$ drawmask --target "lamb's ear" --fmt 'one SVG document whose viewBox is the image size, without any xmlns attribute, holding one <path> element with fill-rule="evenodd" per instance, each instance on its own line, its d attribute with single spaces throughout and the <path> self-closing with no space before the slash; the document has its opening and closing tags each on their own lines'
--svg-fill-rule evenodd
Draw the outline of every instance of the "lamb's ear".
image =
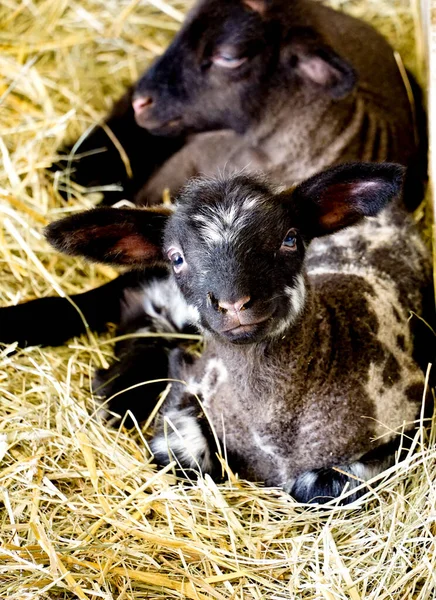
<svg viewBox="0 0 436 600">
<path fill-rule="evenodd" d="M 76 214 L 50 224 L 45 231 L 46 238 L 57 249 L 64 253 L 76 256 L 82 256 L 93 261 L 120 265 L 125 265 L 139 267 L 162 258 L 161 244 L 165 225 L 172 211 L 166 208 L 150 209 L 120 209 L 107 207 L 94 209 Z"/>
<path fill-rule="evenodd" d="M 286 49 L 286 61 L 298 76 L 310 84 L 328 92 L 334 98 L 339 99 L 347 96 L 355 87 L 357 80 L 356 72 L 350 63 L 339 55 L 329 46 L 325 44 L 320 40 L 315 32 L 300 30 L 294 37 L 290 31 L 290 41 Z"/>
<path fill-rule="evenodd" d="M 258 13 L 263 17 L 266 13 L 268 8 L 271 2 L 271 0 L 242 0 L 242 4 L 251 10 Z"/>
<path fill-rule="evenodd" d="M 386 163 L 351 163 L 332 168 L 312 177 L 296 187 L 288 196 L 291 209 L 302 233 L 310 238 L 329 234 L 356 223 L 364 217 L 375 216 L 394 198 L 400 194 L 405 169 L 401 165 Z"/>
</svg>

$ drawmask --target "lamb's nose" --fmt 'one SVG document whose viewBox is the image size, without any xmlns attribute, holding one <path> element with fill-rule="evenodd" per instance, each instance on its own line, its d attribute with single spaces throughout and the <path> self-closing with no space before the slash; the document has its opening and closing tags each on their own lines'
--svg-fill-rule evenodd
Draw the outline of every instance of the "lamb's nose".
<svg viewBox="0 0 436 600">
<path fill-rule="evenodd" d="M 138 114 L 142 112 L 145 108 L 148 108 L 152 106 L 154 102 L 153 98 L 150 96 L 145 96 L 141 97 L 137 97 L 137 98 L 133 100 L 132 105 L 135 113 Z"/>
<path fill-rule="evenodd" d="M 233 303 L 230 302 L 218 301 L 218 307 L 226 311 L 236 313 L 246 309 L 246 305 L 250 302 L 250 298 L 251 297 L 247 296 L 240 299 Z"/>
</svg>

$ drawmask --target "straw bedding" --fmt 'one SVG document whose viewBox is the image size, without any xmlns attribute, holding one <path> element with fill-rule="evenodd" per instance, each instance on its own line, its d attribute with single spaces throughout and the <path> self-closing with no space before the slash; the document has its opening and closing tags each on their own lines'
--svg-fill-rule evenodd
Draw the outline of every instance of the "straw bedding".
<svg viewBox="0 0 436 600">
<path fill-rule="evenodd" d="M 427 438 L 421 430 L 406 461 L 396 466 L 356 506 L 319 509 L 300 507 L 282 492 L 242 482 L 228 471 L 228 482 L 217 487 L 208 477 L 189 483 L 178 481 L 169 469 L 158 472 L 151 462 L 145 427 L 133 433 L 109 428 L 98 421 L 89 381 L 95 366 L 106 366 L 111 359 L 110 337 L 96 339 L 90 334 L 57 349 L 30 348 L 13 354 L 14 346 L 0 349 L 0 599 L 167 599 L 171 598 L 262 599 L 436 599 L 436 461 L 435 430 Z M 80 136 L 108 110 L 111 101 L 167 43 L 179 26 L 186 8 L 185 2 L 157 0 L 2 0 L 0 7 L 0 212 L 1 306 L 53 293 L 70 294 L 91 288 L 114 276 L 112 270 L 58 256 L 41 238 L 41 225 L 62 215 L 94 204 L 99 196 L 85 198 L 73 187 L 69 203 L 62 202 L 55 189 L 66 184 L 45 173 L 62 141 Z M 332 1 L 333 5 L 373 21 L 395 44 L 407 65 L 420 74 L 420 64 L 414 41 L 416 11 L 404 0 Z"/>
</svg>

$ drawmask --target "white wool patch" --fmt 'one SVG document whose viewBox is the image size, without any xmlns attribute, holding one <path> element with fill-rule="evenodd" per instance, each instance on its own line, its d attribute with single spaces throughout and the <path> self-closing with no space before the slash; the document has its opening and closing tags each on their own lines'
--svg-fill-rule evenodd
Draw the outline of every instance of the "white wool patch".
<svg viewBox="0 0 436 600">
<path fill-rule="evenodd" d="M 293 286 L 286 286 L 284 291 L 290 300 L 290 308 L 287 317 L 279 321 L 273 335 L 281 335 L 295 322 L 304 309 L 306 297 L 306 287 L 304 277 L 301 273 L 296 277 L 296 281 Z"/>
<path fill-rule="evenodd" d="M 298 428 L 298 439 L 304 440 L 306 444 L 310 444 L 314 449 L 324 441 L 320 435 L 320 429 L 321 423 L 317 411 L 315 412 L 315 416 L 313 416 L 313 411 L 307 411 L 304 417 L 300 422 Z M 308 406 L 316 407 L 317 403 L 317 397 L 313 394 L 308 395 Z"/>
<path fill-rule="evenodd" d="M 172 460 L 172 454 L 178 460 L 183 468 L 198 468 L 203 472 L 211 471 L 212 467 L 211 453 L 207 441 L 195 416 L 191 414 L 191 409 L 170 410 L 164 417 L 167 424 L 166 431 L 166 437 L 164 431 L 154 437 L 151 441 L 150 446 L 153 454 L 162 455 L 169 455 L 170 460 Z"/>
<path fill-rule="evenodd" d="M 276 446 L 270 444 L 268 438 L 263 437 L 259 435 L 256 431 L 252 431 L 252 435 L 254 443 L 256 444 L 257 448 L 267 455 L 271 457 L 278 458 L 277 450 Z"/>
<path fill-rule="evenodd" d="M 291 306 L 292 318 L 295 320 L 302 311 L 303 310 L 306 297 L 306 290 L 304 278 L 302 274 L 299 274 L 296 278 L 296 284 L 293 286 L 286 286 L 285 291 L 286 295 L 290 298 L 291 302 Z"/>
<path fill-rule="evenodd" d="M 386 434 L 390 430 L 395 430 L 402 426 L 404 422 L 409 423 L 413 422 L 416 418 L 419 405 L 413 403 L 407 398 L 406 391 L 409 386 L 424 383 L 424 375 L 411 358 L 411 341 L 410 332 L 407 321 L 408 317 L 400 303 L 395 285 L 389 281 L 374 278 L 372 284 L 375 296 L 367 294 L 365 296 L 371 310 L 377 315 L 379 324 L 378 338 L 398 362 L 400 373 L 399 379 L 394 385 L 386 386 L 383 382 L 383 376 L 384 364 L 376 365 L 372 363 L 369 367 L 369 380 L 367 386 L 367 392 L 375 404 L 377 424 L 376 430 L 378 435 Z M 399 347 L 397 340 L 398 336 L 403 336 L 405 340 L 404 351 Z M 394 309 L 400 317 L 399 321 L 394 314 Z M 393 435 L 389 434 L 385 440 L 391 439 Z"/>
<path fill-rule="evenodd" d="M 375 217 L 368 217 L 361 223 L 356 226 L 342 230 L 334 234 L 329 241 L 336 246 L 347 248 L 349 252 L 353 252 L 353 244 L 359 239 L 364 239 L 368 245 L 368 252 L 374 251 L 382 247 L 390 246 L 392 241 L 398 234 L 398 226 L 393 223 L 391 218 L 387 213 L 386 209 Z"/>
<path fill-rule="evenodd" d="M 355 243 L 363 239 L 367 245 L 367 252 L 369 253 L 382 248 L 391 247 L 393 239 L 396 239 L 401 232 L 398 227 L 393 221 L 389 207 L 381 211 L 378 216 L 365 218 L 362 222 L 352 227 L 343 229 L 336 233 L 324 238 L 315 239 L 311 244 L 309 252 L 311 256 L 322 257 L 328 254 L 332 247 L 336 247 L 341 248 L 344 252 L 344 258 L 350 261 L 358 261 L 362 257 L 356 251 Z M 413 247 L 415 251 L 414 268 L 420 269 L 420 258 L 427 256 L 428 252 L 426 246 L 418 233 L 411 233 L 404 242 Z M 309 271 L 311 274 L 312 270 L 309 266 Z"/>
<path fill-rule="evenodd" d="M 191 394 L 201 396 L 204 406 L 207 408 L 217 392 L 219 387 L 227 382 L 228 378 L 228 372 L 222 360 L 215 358 L 211 358 L 206 364 L 204 373 L 200 380 L 189 378 L 187 382 L 187 391 Z"/>
<path fill-rule="evenodd" d="M 296 490 L 301 494 L 304 490 L 307 494 L 307 491 L 312 489 L 316 482 L 318 478 L 318 476 L 315 472 L 311 471 L 307 471 L 299 476 L 296 480 L 293 480 L 292 485 L 295 481 L 296 485 Z M 290 491 L 289 482 L 287 485 L 288 491 Z"/>
<path fill-rule="evenodd" d="M 181 330 L 184 326 L 198 323 L 200 319 L 200 315 L 196 307 L 188 305 L 186 301 L 172 278 L 161 280 L 153 280 L 142 287 L 142 302 L 144 310 L 156 323 L 160 330 L 174 332 L 175 330 Z"/>
<path fill-rule="evenodd" d="M 206 365 L 205 373 L 201 381 L 200 386 L 201 393 L 206 407 L 207 407 L 220 386 L 224 384 L 228 379 L 228 372 L 224 365 L 223 361 L 219 359 L 213 358 L 208 361 Z"/>
</svg>

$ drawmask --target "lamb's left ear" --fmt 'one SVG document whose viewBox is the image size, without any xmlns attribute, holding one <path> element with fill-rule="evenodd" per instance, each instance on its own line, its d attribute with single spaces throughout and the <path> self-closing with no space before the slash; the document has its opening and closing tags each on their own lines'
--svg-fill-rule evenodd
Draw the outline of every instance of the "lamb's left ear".
<svg viewBox="0 0 436 600">
<path fill-rule="evenodd" d="M 271 0 L 242 0 L 242 4 L 247 8 L 253 11 L 258 13 L 264 17 L 271 2 Z"/>
<path fill-rule="evenodd" d="M 62 252 L 76 256 L 81 256 L 94 261 L 119 265 L 126 265 L 134 267 L 140 267 L 163 258 L 161 246 L 164 228 L 168 218 L 172 211 L 166 208 L 160 207 L 156 209 L 122 209 L 105 207 L 91 210 L 73 215 L 50 224 L 45 231 L 46 238 L 54 247 Z"/>
<path fill-rule="evenodd" d="M 377 215 L 391 200 L 400 194 L 405 170 L 401 165 L 386 163 L 351 163 L 334 167 L 312 177 L 296 187 L 287 197 L 291 210 L 301 232 L 309 238 L 320 236 L 335 232 L 345 227 L 355 224 L 363 218 Z"/>
</svg>

